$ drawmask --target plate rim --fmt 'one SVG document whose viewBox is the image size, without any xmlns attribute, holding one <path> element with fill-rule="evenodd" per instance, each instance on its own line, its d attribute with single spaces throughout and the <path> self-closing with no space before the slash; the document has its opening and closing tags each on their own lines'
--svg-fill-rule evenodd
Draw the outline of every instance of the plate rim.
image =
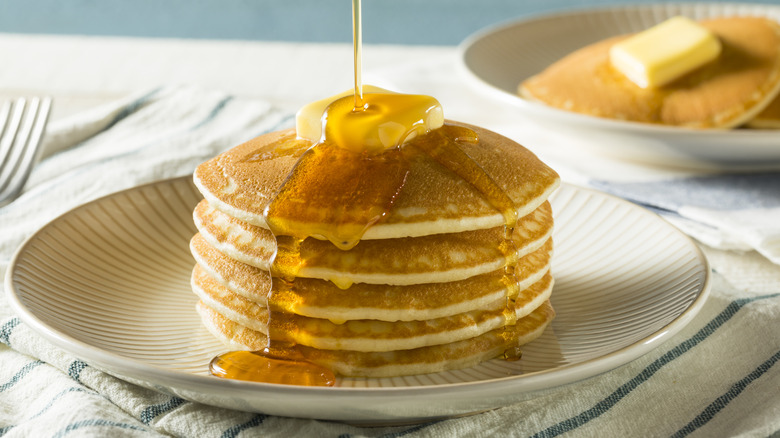
<svg viewBox="0 0 780 438">
<path fill-rule="evenodd" d="M 386 398 L 399 399 L 423 395 L 432 399 L 439 399 L 454 393 L 473 390 L 476 386 L 485 391 L 500 391 L 503 397 L 518 393 L 527 394 L 553 389 L 607 372 L 642 357 L 682 330 L 700 311 L 710 294 L 712 274 L 708 260 L 699 246 L 688 236 L 653 212 L 619 197 L 593 189 L 563 182 L 561 186 L 577 191 L 584 191 L 604 197 L 637 210 L 641 214 L 652 217 L 691 247 L 703 275 L 703 280 L 696 298 L 677 316 L 655 332 L 622 348 L 597 357 L 551 369 L 485 380 L 441 384 L 398 387 L 308 387 L 229 380 L 168 369 L 113 353 L 74 338 L 50 326 L 25 307 L 13 283 L 15 269 L 29 245 L 49 227 L 79 210 L 126 193 L 157 185 L 169 185 L 192 178 L 190 176 L 181 176 L 143 184 L 105 195 L 77 206 L 54 218 L 31 235 L 16 249 L 9 263 L 4 281 L 10 306 L 17 316 L 35 332 L 68 354 L 120 379 L 144 386 L 155 385 L 158 391 L 205 391 L 215 386 L 243 393 L 260 391 L 260 393 L 282 397 L 296 397 L 302 395 L 332 397 L 371 396 L 381 395 Z M 149 380 L 143 377 L 150 377 L 149 370 L 153 370 L 157 378 Z M 171 388 L 173 383 L 187 386 Z M 158 388 L 159 384 L 170 388 Z M 616 360 L 620 363 L 612 364 Z"/>
<path fill-rule="evenodd" d="M 462 76 L 467 77 L 472 84 L 487 92 L 493 97 L 510 105 L 531 112 L 542 113 L 576 125 L 592 128 L 606 128 L 614 131 L 647 134 L 663 137 L 701 137 L 705 140 L 710 137 L 733 137 L 743 139 L 750 136 L 750 140 L 772 139 L 778 135 L 778 129 L 758 129 L 746 130 L 724 129 L 701 129 L 656 125 L 632 121 L 617 120 L 563 110 L 529 100 L 509 92 L 483 79 L 471 68 L 466 60 L 468 52 L 477 43 L 490 36 L 520 26 L 541 20 L 556 19 L 613 11 L 635 11 L 674 7 L 679 8 L 695 7 L 746 8 L 764 9 L 780 15 L 780 5 L 757 3 L 711 2 L 682 2 L 676 3 L 617 4 L 571 8 L 535 13 L 509 19 L 482 28 L 466 37 L 457 47 L 458 69 Z M 756 145 L 760 148 L 764 146 L 770 149 L 771 145 Z"/>
</svg>

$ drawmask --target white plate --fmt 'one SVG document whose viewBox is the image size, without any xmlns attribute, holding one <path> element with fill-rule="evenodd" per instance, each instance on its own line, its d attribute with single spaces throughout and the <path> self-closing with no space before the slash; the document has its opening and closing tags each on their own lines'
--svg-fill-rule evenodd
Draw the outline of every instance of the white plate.
<svg viewBox="0 0 780 438">
<path fill-rule="evenodd" d="M 780 21 L 780 6 L 718 3 L 692 3 L 625 6 L 583 10 L 535 17 L 488 28 L 470 37 L 461 44 L 461 62 L 468 80 L 476 89 L 504 107 L 512 108 L 539 123 L 545 128 L 570 134 L 573 139 L 584 139 L 581 145 L 596 153 L 628 160 L 695 167 L 713 165 L 718 167 L 739 168 L 780 167 L 780 130 L 696 130 L 606 119 L 561 110 L 523 99 L 517 95 L 517 86 L 525 79 L 539 72 L 565 55 L 589 44 L 616 35 L 640 31 L 675 15 L 683 15 L 698 19 L 717 16 L 748 15 L 766 16 Z"/>
<path fill-rule="evenodd" d="M 225 349 L 202 328 L 194 308 L 196 300 L 188 282 L 193 263 L 187 244 L 195 231 L 190 215 L 200 196 L 188 178 L 179 178 L 123 191 L 76 208 L 45 226 L 22 245 L 13 259 L 5 280 L 11 303 L 24 322 L 59 347 L 113 375 L 144 386 L 206 404 L 277 415 L 378 423 L 409 422 L 481 411 L 539 396 L 545 391 L 613 369 L 650 351 L 685 326 L 702 306 L 709 289 L 709 268 L 705 257 L 691 240 L 655 215 L 632 204 L 595 191 L 564 185 L 552 198 L 556 223 L 553 303 L 558 315 L 541 338 L 524 348 L 523 359 L 514 363 L 496 359 L 466 370 L 400 378 L 374 379 L 340 379 L 336 388 L 313 388 L 231 381 L 208 376 L 207 362 Z"/>
</svg>

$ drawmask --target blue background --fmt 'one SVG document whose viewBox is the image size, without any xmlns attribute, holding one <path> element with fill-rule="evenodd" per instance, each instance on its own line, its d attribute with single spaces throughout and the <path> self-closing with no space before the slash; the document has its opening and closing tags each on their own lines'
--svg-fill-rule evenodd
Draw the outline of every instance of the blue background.
<svg viewBox="0 0 780 438">
<path fill-rule="evenodd" d="M 351 0 L 14 0 L 0 0 L 0 32 L 193 38 L 289 41 L 351 42 Z M 363 0 L 364 43 L 448 45 L 457 44 L 470 34 L 486 26 L 531 14 L 599 5 L 612 5 L 616 1 L 590 0 Z M 777 4 L 779 0 L 757 0 L 752 2 Z M 635 0 L 622 3 L 642 3 Z"/>
</svg>

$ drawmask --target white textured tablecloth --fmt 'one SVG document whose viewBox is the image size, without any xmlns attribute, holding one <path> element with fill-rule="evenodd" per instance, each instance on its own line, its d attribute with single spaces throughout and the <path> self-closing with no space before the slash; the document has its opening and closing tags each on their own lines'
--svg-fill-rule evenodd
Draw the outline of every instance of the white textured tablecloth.
<svg viewBox="0 0 780 438">
<path fill-rule="evenodd" d="M 384 428 L 362 428 L 308 419 L 285 418 L 213 408 L 144 389 L 107 375 L 44 341 L 13 314 L 4 299 L 0 303 L 0 436 L 223 436 L 490 436 L 771 436 L 780 430 L 780 269 L 755 251 L 741 252 L 705 248 L 715 269 L 711 296 L 698 316 L 686 329 L 647 355 L 603 375 L 560 388 L 545 397 L 476 415 L 411 426 Z M 36 168 L 22 197 L 0 210 L 0 270 L 4 275 L 14 250 L 27 236 L 62 212 L 96 197 L 147 182 L 189 173 L 204 159 L 262 132 L 292 125 L 291 111 L 258 90 L 250 99 L 198 87 L 164 86 L 140 89 L 106 105 L 57 119 L 50 125 L 44 159 Z M 489 105 L 467 92 L 457 77 L 450 75 L 455 52 L 434 50 L 428 58 L 420 48 L 413 57 L 424 69 L 408 69 L 382 65 L 373 71 L 378 81 L 394 82 L 405 91 L 426 91 L 439 96 L 452 117 L 487 126 L 519 139 L 561 170 L 564 178 L 581 182 L 595 181 L 592 174 L 544 147 L 549 139 L 509 114 L 488 114 Z M 321 96 L 296 96 L 302 100 Z"/>
</svg>

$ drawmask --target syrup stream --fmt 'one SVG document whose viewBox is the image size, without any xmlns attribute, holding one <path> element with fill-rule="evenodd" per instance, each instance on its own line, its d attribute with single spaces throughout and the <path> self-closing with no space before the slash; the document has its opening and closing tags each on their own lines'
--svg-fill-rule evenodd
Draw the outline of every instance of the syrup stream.
<svg viewBox="0 0 780 438">
<path fill-rule="evenodd" d="M 364 105 L 363 99 L 362 80 L 362 39 L 361 0 L 352 0 L 353 39 L 354 77 L 354 107 L 355 111 L 362 109 Z"/>
</svg>

